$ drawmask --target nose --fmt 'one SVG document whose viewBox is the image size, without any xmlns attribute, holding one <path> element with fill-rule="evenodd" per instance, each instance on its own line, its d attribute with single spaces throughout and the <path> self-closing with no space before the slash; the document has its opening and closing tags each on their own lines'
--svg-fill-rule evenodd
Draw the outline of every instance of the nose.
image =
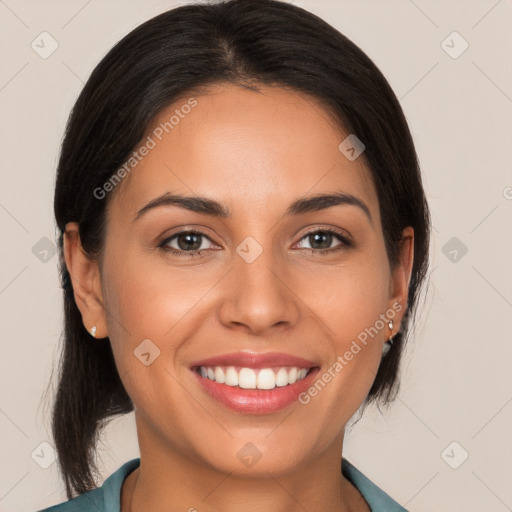
<svg viewBox="0 0 512 512">
<path fill-rule="evenodd" d="M 266 249 L 250 264 L 235 252 L 233 256 L 233 268 L 224 281 L 223 298 L 219 312 L 220 320 L 227 327 L 262 336 L 268 334 L 277 329 L 285 329 L 290 328 L 297 324 L 300 314 L 300 300 L 294 291 L 289 269 L 285 260 L 274 255 L 274 251 Z"/>
</svg>

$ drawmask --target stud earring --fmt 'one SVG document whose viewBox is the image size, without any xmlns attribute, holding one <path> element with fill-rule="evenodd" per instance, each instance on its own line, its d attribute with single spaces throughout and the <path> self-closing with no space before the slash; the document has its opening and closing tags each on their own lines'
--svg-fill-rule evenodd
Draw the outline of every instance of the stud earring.
<svg viewBox="0 0 512 512">
<path fill-rule="evenodd" d="M 383 356 L 387 355 L 393 343 L 393 336 L 391 335 L 390 337 L 383 346 L 382 353 Z M 388 325 L 388 326 L 391 331 L 392 334 L 393 332 L 393 320 L 389 320 Z"/>
<path fill-rule="evenodd" d="M 94 337 L 95 337 L 97 328 L 96 326 L 93 326 L 90 331 L 91 336 Z"/>
</svg>

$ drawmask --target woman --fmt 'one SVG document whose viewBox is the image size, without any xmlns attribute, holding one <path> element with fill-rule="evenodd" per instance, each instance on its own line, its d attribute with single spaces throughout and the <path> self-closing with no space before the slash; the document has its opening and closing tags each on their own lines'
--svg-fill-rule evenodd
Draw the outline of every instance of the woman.
<svg viewBox="0 0 512 512">
<path fill-rule="evenodd" d="M 377 511 L 406 510 L 342 457 L 345 426 L 357 410 L 373 403 L 389 404 L 397 393 L 399 363 L 427 268 L 430 219 L 412 138 L 398 101 L 380 71 L 360 49 L 324 21 L 296 6 L 271 0 L 237 0 L 208 5 L 191 5 L 170 10 L 139 26 L 119 42 L 96 67 L 78 99 L 69 120 L 58 167 L 55 198 L 65 310 L 64 352 L 52 423 L 55 446 L 69 501 L 46 510 L 165 511 L 297 510 Z M 93 478 L 95 446 L 101 429 L 109 418 L 134 411 L 141 457 L 125 463 L 97 489 Z"/>
</svg>

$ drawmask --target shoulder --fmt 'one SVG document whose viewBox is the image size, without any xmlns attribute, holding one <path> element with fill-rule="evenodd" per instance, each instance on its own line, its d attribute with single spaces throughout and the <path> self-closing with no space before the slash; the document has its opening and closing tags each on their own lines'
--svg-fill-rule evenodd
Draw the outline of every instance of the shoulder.
<svg viewBox="0 0 512 512">
<path fill-rule="evenodd" d="M 89 512 L 93 510 L 96 512 L 120 512 L 120 496 L 122 484 L 127 476 L 140 465 L 140 458 L 136 458 L 125 463 L 105 480 L 101 487 L 89 491 L 66 502 L 61 503 L 39 511 L 37 512 Z"/>
<path fill-rule="evenodd" d="M 342 473 L 359 491 L 363 496 L 370 507 L 372 512 L 408 512 L 405 508 L 400 505 L 381 489 L 376 485 L 346 459 L 342 458 Z"/>
<path fill-rule="evenodd" d="M 104 511 L 103 502 L 103 496 L 102 487 L 89 491 L 66 502 L 61 503 L 39 511 L 40 512 L 83 512 L 93 510 Z"/>
</svg>

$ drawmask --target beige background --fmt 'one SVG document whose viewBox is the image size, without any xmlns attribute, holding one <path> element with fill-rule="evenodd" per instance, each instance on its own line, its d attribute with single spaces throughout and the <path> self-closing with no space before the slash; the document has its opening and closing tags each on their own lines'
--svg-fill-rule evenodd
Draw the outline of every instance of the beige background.
<svg viewBox="0 0 512 512">
<path fill-rule="evenodd" d="M 430 286 L 414 342 L 409 345 L 402 374 L 402 390 L 395 404 L 383 415 L 371 408 L 346 438 L 345 456 L 371 479 L 412 512 L 504 512 L 512 509 L 512 382 L 511 376 L 512 248 L 512 157 L 512 70 L 510 55 L 512 44 L 512 2 L 508 0 L 451 1 L 403 0 L 389 1 L 307 0 L 295 2 L 327 20 L 361 47 L 381 69 L 399 97 L 417 144 L 433 218 L 432 267 Z M 1 171 L 0 204 L 1 247 L 0 290 L 2 356 L 1 360 L 0 441 L 0 511 L 32 511 L 66 500 L 55 462 L 44 470 L 31 455 L 43 451 L 49 464 L 52 451 L 40 443 L 50 441 L 49 415 L 40 400 L 57 357 L 61 327 L 61 297 L 56 268 L 57 258 L 40 250 L 55 239 L 52 205 L 55 169 L 65 122 L 73 103 L 94 66 L 115 42 L 143 21 L 179 3 L 171 1 L 38 1 L 0 0 L 0 34 L 2 49 L 0 76 L 0 167 Z M 133 414 L 113 421 L 107 430 L 99 454 L 104 479 L 130 458 L 139 456 Z M 42 31 L 47 31 L 60 45 L 51 56 L 43 60 L 30 46 Z M 456 30 L 470 46 L 457 59 L 446 54 L 441 42 Z M 443 249 L 453 236 L 469 250 L 454 263 L 451 245 Z M 446 41 L 453 53 L 462 47 L 453 36 Z M 457 470 L 451 468 L 461 457 L 464 449 L 470 456 Z"/>
</svg>

